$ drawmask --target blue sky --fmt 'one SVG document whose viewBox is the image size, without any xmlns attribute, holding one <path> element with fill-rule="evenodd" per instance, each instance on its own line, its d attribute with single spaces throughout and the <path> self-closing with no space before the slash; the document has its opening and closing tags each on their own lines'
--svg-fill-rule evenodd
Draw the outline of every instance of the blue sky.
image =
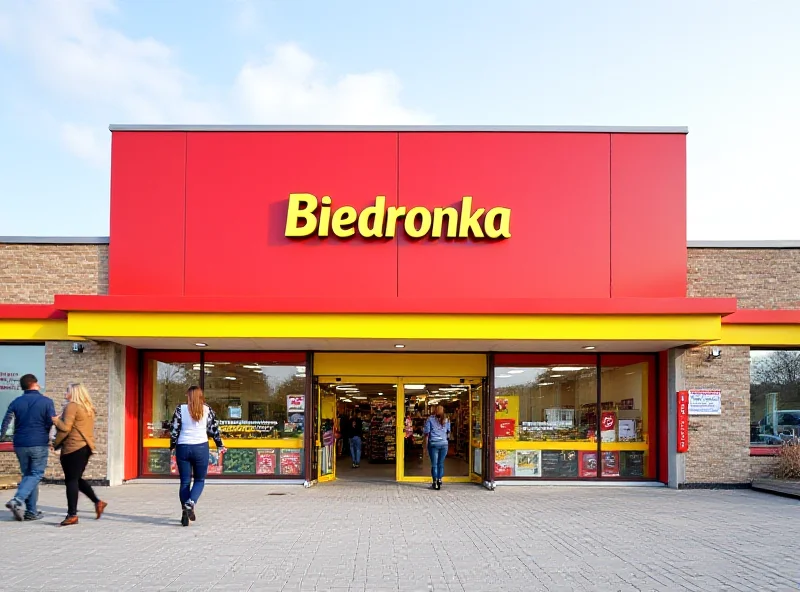
<svg viewBox="0 0 800 592">
<path fill-rule="evenodd" d="M 685 125 L 690 127 L 688 142 L 689 239 L 800 239 L 800 147 L 800 2 L 794 0 L 762 2 L 720 1 L 575 1 L 571 2 L 415 0 L 2 0 L 0 12 L 0 235 L 104 236 L 108 234 L 109 123 L 256 123 L 616 125 Z"/>
</svg>

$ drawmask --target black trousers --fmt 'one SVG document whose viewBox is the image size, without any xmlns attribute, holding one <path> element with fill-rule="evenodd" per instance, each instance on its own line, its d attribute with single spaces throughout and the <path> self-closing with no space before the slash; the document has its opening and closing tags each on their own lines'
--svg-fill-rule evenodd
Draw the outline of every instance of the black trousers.
<svg viewBox="0 0 800 592">
<path fill-rule="evenodd" d="M 68 509 L 68 516 L 76 516 L 78 503 L 79 491 L 83 493 L 95 504 L 99 501 L 92 488 L 82 477 L 88 462 L 91 452 L 88 445 L 80 449 L 71 453 L 61 455 L 60 460 L 65 478 Z"/>
</svg>

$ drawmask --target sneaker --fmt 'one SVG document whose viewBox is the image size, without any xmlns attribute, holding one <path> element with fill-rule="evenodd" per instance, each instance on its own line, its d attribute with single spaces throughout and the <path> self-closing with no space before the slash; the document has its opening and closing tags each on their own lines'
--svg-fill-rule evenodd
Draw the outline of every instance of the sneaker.
<svg viewBox="0 0 800 592">
<path fill-rule="evenodd" d="M 62 527 L 66 526 L 75 525 L 79 523 L 78 517 L 76 516 L 68 516 L 58 525 Z"/>
<path fill-rule="evenodd" d="M 196 520 L 195 507 L 195 503 L 189 499 L 184 505 L 184 509 L 186 510 L 188 518 L 191 522 Z"/>
<path fill-rule="evenodd" d="M 96 519 L 100 519 L 102 515 L 108 504 L 105 502 L 101 500 L 102 501 L 98 501 L 95 505 L 96 515 Z"/>
<path fill-rule="evenodd" d="M 25 512 L 24 517 L 24 521 L 34 521 L 41 520 L 43 517 L 43 513 L 39 511 L 38 510 L 36 514 Z"/>
<path fill-rule="evenodd" d="M 20 501 L 15 498 L 13 498 L 5 504 L 6 508 L 10 510 L 17 521 L 24 521 L 24 513 L 25 513 L 23 505 Z"/>
</svg>

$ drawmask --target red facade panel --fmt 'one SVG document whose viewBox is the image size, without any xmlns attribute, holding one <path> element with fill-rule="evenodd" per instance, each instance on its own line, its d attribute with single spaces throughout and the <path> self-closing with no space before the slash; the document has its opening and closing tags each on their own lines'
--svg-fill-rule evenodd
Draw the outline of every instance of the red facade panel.
<svg viewBox="0 0 800 592">
<path fill-rule="evenodd" d="M 186 134 L 182 132 L 137 132 L 112 134 L 111 205 L 109 260 L 109 293 L 120 295 L 182 295 L 185 240 L 184 230 L 185 216 L 185 182 Z"/>
<path fill-rule="evenodd" d="M 289 194 L 310 193 L 320 199 L 330 195 L 333 208 L 349 204 L 359 210 L 374 204 L 376 196 L 385 195 L 387 205 L 397 205 L 397 133 L 188 133 L 186 270 L 186 296 L 297 297 L 325 296 L 348 297 L 395 297 L 397 276 L 396 247 L 393 241 L 365 239 L 357 236 L 347 240 L 311 236 L 303 240 L 284 237 Z"/>
<path fill-rule="evenodd" d="M 128 480 L 138 477 L 139 429 L 139 363 L 138 350 L 126 346 L 125 351 L 126 363 L 125 399 L 124 460 L 123 479 Z"/>
<path fill-rule="evenodd" d="M 678 134 L 612 134 L 611 142 L 611 296 L 615 298 L 640 297 L 685 297 L 687 288 L 686 271 L 687 246 L 686 241 L 686 136 Z"/>
<path fill-rule="evenodd" d="M 450 299 L 471 298 L 516 298 L 609 297 L 609 134 L 505 133 L 423 133 L 400 134 L 400 199 L 404 206 L 453 207 L 459 210 L 462 196 L 472 196 L 475 208 L 511 207 L 511 238 L 506 240 L 421 239 L 416 241 L 401 234 L 399 241 L 399 296 L 404 298 L 441 297 Z"/>
</svg>

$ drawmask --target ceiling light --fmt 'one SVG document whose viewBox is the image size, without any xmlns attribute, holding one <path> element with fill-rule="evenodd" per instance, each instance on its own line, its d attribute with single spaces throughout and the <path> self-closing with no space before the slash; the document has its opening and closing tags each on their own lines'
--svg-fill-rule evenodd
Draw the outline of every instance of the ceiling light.
<svg viewBox="0 0 800 592">
<path fill-rule="evenodd" d="M 254 369 L 253 372 L 256 373 L 262 373 L 264 372 L 260 369 Z"/>
<path fill-rule="evenodd" d="M 559 367 L 555 367 L 551 368 L 551 370 L 556 371 L 579 371 L 587 369 L 587 367 L 569 366 L 557 366 Z"/>
<path fill-rule="evenodd" d="M 348 398 L 342 398 L 341 400 L 345 402 L 349 402 L 348 403 L 352 402 L 352 400 Z"/>
<path fill-rule="evenodd" d="M 207 345 L 208 344 L 199 342 L 194 344 L 196 345 L 194 346 L 199 347 L 207 347 Z"/>
<path fill-rule="evenodd" d="M 237 378 L 232 376 L 225 376 L 224 379 L 228 380 L 233 381 L 237 380 Z"/>
<path fill-rule="evenodd" d="M 542 382 L 544 383 L 539 383 L 538 386 L 549 386 L 555 384 L 551 382 Z"/>
<path fill-rule="evenodd" d="M 306 371 L 306 367 L 304 366 L 296 366 L 296 369 L 298 373 L 305 373 Z"/>
<path fill-rule="evenodd" d="M 553 378 L 557 378 L 562 377 L 564 376 L 561 374 L 551 374 L 552 379 Z"/>
<path fill-rule="evenodd" d="M 214 367 L 214 364 L 212 363 L 204 363 L 204 366 L 207 367 Z"/>
<path fill-rule="evenodd" d="M 379 396 L 383 396 L 385 394 L 381 392 L 378 393 Z"/>
<path fill-rule="evenodd" d="M 425 385 L 423 383 L 422 385 L 418 384 L 404 384 L 403 386 L 405 390 L 421 390 L 425 389 Z"/>
<path fill-rule="evenodd" d="M 345 390 L 349 388 L 353 388 L 355 386 L 351 384 L 345 384 L 343 385 L 338 385 L 336 386 L 336 390 Z"/>
<path fill-rule="evenodd" d="M 520 369 L 517 369 L 513 370 L 507 370 L 508 374 L 520 374 L 526 371 L 521 369 Z"/>
<path fill-rule="evenodd" d="M 365 396 L 352 396 L 353 399 L 361 400 L 365 400 L 368 398 Z"/>
<path fill-rule="evenodd" d="M 401 349 L 405 348 L 405 345 L 403 344 L 395 344 L 394 348 Z"/>
<path fill-rule="evenodd" d="M 242 366 L 243 368 L 252 369 L 260 369 L 261 367 L 260 365 L 256 364 L 246 364 Z"/>
<path fill-rule="evenodd" d="M 497 375 L 496 378 L 506 379 L 512 377 L 512 375 L 508 374 L 500 374 L 502 375 Z"/>
<path fill-rule="evenodd" d="M 584 346 L 583 349 L 586 350 L 592 350 L 596 349 L 596 346 Z"/>
</svg>

